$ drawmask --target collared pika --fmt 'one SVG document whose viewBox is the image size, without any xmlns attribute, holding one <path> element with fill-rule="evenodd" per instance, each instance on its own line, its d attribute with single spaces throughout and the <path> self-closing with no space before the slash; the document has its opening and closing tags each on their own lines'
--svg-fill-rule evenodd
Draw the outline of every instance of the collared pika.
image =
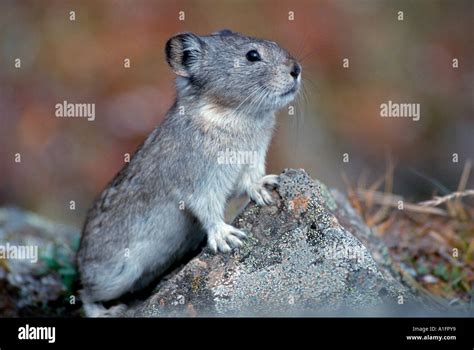
<svg viewBox="0 0 474 350">
<path fill-rule="evenodd" d="M 81 295 L 86 316 L 102 316 L 114 313 L 102 306 L 102 302 L 116 299 L 125 294 L 142 288 L 161 275 L 188 252 L 197 248 L 207 235 L 208 246 L 212 251 L 227 253 L 233 248 L 241 246 L 245 233 L 224 222 L 225 204 L 231 197 L 246 194 L 259 205 L 269 204 L 273 200 L 265 185 L 277 185 L 277 175 L 265 175 L 265 158 L 275 124 L 275 112 L 293 100 L 299 89 L 301 78 L 301 66 L 290 54 L 274 42 L 248 37 L 225 29 L 207 36 L 184 33 L 174 36 L 167 42 L 165 50 L 167 61 L 176 75 L 176 101 L 167 114 L 164 122 L 153 131 L 134 155 L 95 201 L 87 216 L 78 253 L 78 264 L 82 285 Z M 252 162 L 222 161 L 222 156 L 226 151 L 235 154 L 250 154 Z"/>
</svg>

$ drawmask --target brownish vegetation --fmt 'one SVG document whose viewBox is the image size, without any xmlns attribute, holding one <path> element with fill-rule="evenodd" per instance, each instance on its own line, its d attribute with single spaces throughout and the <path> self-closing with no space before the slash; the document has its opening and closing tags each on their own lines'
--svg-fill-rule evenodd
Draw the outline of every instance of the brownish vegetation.
<svg viewBox="0 0 474 350">
<path fill-rule="evenodd" d="M 468 161 L 465 165 L 457 190 L 445 196 L 434 196 L 432 199 L 417 203 L 410 203 L 400 196 L 391 193 L 393 182 L 393 167 L 390 163 L 386 175 L 368 186 L 362 177 L 356 186 L 348 184 L 349 199 L 368 225 L 374 228 L 387 244 L 393 260 L 402 276 L 421 292 L 446 299 L 451 303 L 462 302 L 471 302 L 474 295 L 474 209 L 473 201 L 474 190 L 465 188 L 471 171 L 472 163 Z M 384 191 L 378 190 L 384 184 Z"/>
</svg>

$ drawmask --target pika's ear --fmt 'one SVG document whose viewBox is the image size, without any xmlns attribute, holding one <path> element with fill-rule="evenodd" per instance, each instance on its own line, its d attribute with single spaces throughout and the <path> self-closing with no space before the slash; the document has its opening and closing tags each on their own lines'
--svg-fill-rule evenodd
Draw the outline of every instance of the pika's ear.
<svg viewBox="0 0 474 350">
<path fill-rule="evenodd" d="M 189 77 L 192 68 L 202 56 L 204 42 L 196 35 L 192 33 L 180 33 L 169 39 L 165 48 L 166 60 L 176 74 L 185 77 Z"/>
<path fill-rule="evenodd" d="M 216 36 L 226 36 L 236 34 L 236 33 L 229 29 L 223 29 L 212 33 L 211 35 Z"/>
</svg>

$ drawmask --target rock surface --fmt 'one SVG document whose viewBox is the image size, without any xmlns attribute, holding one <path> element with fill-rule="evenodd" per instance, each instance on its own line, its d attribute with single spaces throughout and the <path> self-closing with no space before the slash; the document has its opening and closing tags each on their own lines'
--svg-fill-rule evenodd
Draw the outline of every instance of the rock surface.
<svg viewBox="0 0 474 350">
<path fill-rule="evenodd" d="M 152 317 L 161 316 L 204 316 L 261 315 L 266 316 L 287 315 L 321 315 L 375 313 L 423 302 L 412 294 L 397 278 L 391 269 L 387 249 L 371 230 L 365 225 L 343 196 L 336 192 L 331 193 L 324 185 L 311 179 L 304 170 L 287 169 L 281 175 L 278 189 L 273 192 L 274 204 L 266 207 L 260 207 L 251 202 L 232 224 L 248 233 L 248 238 L 241 249 L 229 255 L 214 255 L 205 249 L 178 271 L 160 282 L 152 296 L 128 309 L 124 316 Z"/>
</svg>

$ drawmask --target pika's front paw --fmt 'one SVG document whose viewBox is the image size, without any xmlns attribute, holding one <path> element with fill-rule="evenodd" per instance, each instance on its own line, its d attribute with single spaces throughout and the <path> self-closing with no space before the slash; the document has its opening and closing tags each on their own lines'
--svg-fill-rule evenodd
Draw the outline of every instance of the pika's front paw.
<svg viewBox="0 0 474 350">
<path fill-rule="evenodd" d="M 208 232 L 208 246 L 214 253 L 219 252 L 226 253 L 230 252 L 234 248 L 238 248 L 243 244 L 241 240 L 246 238 L 246 234 L 242 231 L 232 226 L 227 224 L 223 224 L 215 227 Z"/>
<path fill-rule="evenodd" d="M 265 205 L 269 205 L 273 203 L 272 197 L 270 193 L 266 188 L 266 186 L 275 187 L 278 185 L 278 175 L 267 175 L 262 177 L 260 181 L 251 188 L 248 194 L 252 200 L 261 206 Z"/>
</svg>

